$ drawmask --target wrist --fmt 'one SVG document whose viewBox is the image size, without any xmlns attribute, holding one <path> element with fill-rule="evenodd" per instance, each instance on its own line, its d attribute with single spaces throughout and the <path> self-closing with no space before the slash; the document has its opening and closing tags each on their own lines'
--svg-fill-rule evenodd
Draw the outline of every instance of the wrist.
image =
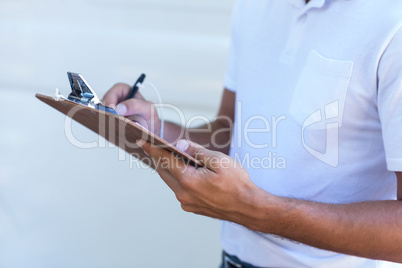
<svg viewBox="0 0 402 268">
<path fill-rule="evenodd" d="M 252 230 L 264 233 L 278 234 L 278 235 L 282 233 L 284 228 L 286 228 L 286 219 L 293 207 L 291 199 L 271 194 L 272 193 L 267 192 L 260 188 L 256 187 L 257 188 L 254 192 L 252 199 L 252 203 L 251 207 L 249 211 L 251 221 L 247 227 Z"/>
</svg>

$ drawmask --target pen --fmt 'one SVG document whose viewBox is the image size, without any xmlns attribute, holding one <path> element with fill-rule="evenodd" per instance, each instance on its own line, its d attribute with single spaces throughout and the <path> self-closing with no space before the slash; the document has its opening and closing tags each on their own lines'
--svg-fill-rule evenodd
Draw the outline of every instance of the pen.
<svg viewBox="0 0 402 268">
<path fill-rule="evenodd" d="M 138 91 L 139 88 L 138 85 L 140 83 L 142 84 L 144 81 L 146 77 L 146 75 L 145 74 L 141 74 L 140 76 L 135 83 L 132 88 L 129 94 L 126 99 L 130 99 L 133 98 Z"/>
</svg>

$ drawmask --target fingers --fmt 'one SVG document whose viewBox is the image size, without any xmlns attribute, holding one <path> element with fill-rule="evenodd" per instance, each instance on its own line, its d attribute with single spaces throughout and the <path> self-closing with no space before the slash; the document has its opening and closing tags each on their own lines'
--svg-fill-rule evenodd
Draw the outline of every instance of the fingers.
<svg viewBox="0 0 402 268">
<path fill-rule="evenodd" d="M 150 143 L 143 140 L 138 140 L 137 145 L 143 149 L 145 153 L 149 155 L 152 159 L 156 170 L 164 181 L 175 193 L 178 200 L 183 192 L 183 187 L 182 182 L 183 174 L 187 168 L 195 168 L 186 166 L 181 160 L 168 151 L 164 149 L 151 145 Z"/>
<path fill-rule="evenodd" d="M 154 160 L 154 165 L 159 174 L 166 184 L 173 190 L 183 209 L 186 211 L 221 219 L 230 219 L 228 215 L 224 214 L 227 211 L 232 212 L 236 212 L 233 205 L 238 199 L 241 193 L 236 185 L 232 185 L 232 178 L 238 178 L 233 169 L 229 172 L 215 173 L 209 169 L 205 168 L 195 168 L 185 164 L 171 153 L 164 149 L 152 145 L 148 142 L 141 140 L 136 143 Z M 214 157 L 218 159 L 224 159 L 225 155 L 208 150 L 197 144 L 188 141 L 182 140 L 177 144 L 177 148 L 183 148 L 186 152 L 198 157 L 199 160 L 209 162 L 206 158 L 210 157 Z M 245 176 L 249 176 L 246 172 Z"/>
<path fill-rule="evenodd" d="M 128 84 L 118 83 L 113 86 L 104 96 L 102 102 L 103 100 L 104 105 L 111 107 L 114 107 L 119 103 L 125 99 L 131 89 L 131 88 Z"/>
<path fill-rule="evenodd" d="M 152 132 L 155 132 L 155 128 L 152 128 L 152 127 L 148 125 L 148 123 L 142 116 L 136 115 L 132 115 L 127 117 L 126 118 L 134 122 L 139 124 L 143 127 Z"/>
<path fill-rule="evenodd" d="M 164 181 L 175 193 L 180 190 L 180 186 L 176 178 L 172 176 L 172 175 L 168 170 L 164 168 L 165 165 L 169 165 L 168 161 L 170 160 L 171 154 L 167 151 L 163 149 L 158 150 L 154 150 L 152 145 L 148 142 L 144 140 L 137 140 L 136 142 L 139 147 L 143 149 L 146 154 L 150 156 L 153 162 L 154 166 L 156 170 Z"/>
<path fill-rule="evenodd" d="M 186 140 L 181 140 L 177 143 L 176 147 L 181 150 L 203 163 L 208 169 L 215 171 L 220 167 L 221 161 L 223 158 L 227 157 L 227 156 L 219 152 L 209 150 L 196 143 Z"/>
<path fill-rule="evenodd" d="M 165 149 L 155 146 L 148 142 L 142 142 L 137 143 L 140 147 L 142 144 L 142 149 L 150 156 L 154 159 L 155 166 L 159 169 L 163 169 L 168 171 L 177 178 L 180 179 L 181 176 L 189 166 L 188 166 L 180 159 Z"/>
<path fill-rule="evenodd" d="M 125 100 L 132 88 L 127 84 L 121 83 L 117 83 L 105 94 L 102 100 L 103 104 L 110 107 L 114 107 L 121 102 Z M 137 92 L 134 98 L 144 100 L 143 96 L 138 92 Z"/>
<path fill-rule="evenodd" d="M 133 114 L 139 115 L 145 117 L 145 119 L 150 119 L 147 117 L 152 116 L 151 114 L 152 112 L 156 113 L 156 112 L 153 108 L 153 104 L 150 102 L 143 100 L 135 98 L 125 100 L 119 103 L 116 107 L 116 111 L 117 111 L 119 115 L 126 116 L 135 115 Z"/>
<path fill-rule="evenodd" d="M 179 183 L 175 177 L 167 170 L 164 169 L 157 165 L 155 165 L 156 169 L 156 170 L 162 179 L 174 193 L 178 194 L 177 193 L 181 192 L 181 187 Z"/>
<path fill-rule="evenodd" d="M 181 159 L 165 149 L 160 148 L 156 146 L 152 145 L 148 142 L 142 141 L 136 142 L 154 161 L 154 165 L 157 171 L 163 170 L 168 172 L 175 178 L 178 183 L 182 186 L 191 180 L 192 176 L 196 173 L 198 169 L 197 169 L 192 166 L 186 165 Z"/>
</svg>

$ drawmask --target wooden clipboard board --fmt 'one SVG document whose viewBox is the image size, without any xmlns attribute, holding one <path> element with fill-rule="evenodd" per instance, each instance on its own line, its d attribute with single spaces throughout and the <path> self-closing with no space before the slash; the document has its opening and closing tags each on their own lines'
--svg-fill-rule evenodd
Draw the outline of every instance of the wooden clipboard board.
<svg viewBox="0 0 402 268">
<path fill-rule="evenodd" d="M 172 153 L 179 158 L 185 163 L 196 167 L 200 167 L 204 166 L 201 162 L 184 152 L 179 150 L 173 145 L 144 128 L 128 119 L 114 114 L 89 107 L 64 99 L 55 100 L 55 98 L 39 94 L 34 95 L 40 100 L 69 117 L 75 121 L 88 128 L 112 143 L 124 150 L 131 155 L 135 156 L 140 160 L 154 168 L 154 165 L 145 154 L 141 148 L 136 144 L 136 140 L 141 139 L 149 141 L 152 144 L 162 148 Z"/>
</svg>

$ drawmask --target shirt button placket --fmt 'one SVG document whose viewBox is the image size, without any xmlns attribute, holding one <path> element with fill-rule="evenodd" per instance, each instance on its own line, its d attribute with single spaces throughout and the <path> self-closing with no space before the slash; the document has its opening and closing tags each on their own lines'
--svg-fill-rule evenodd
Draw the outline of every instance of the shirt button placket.
<svg viewBox="0 0 402 268">
<path fill-rule="evenodd" d="M 297 53 L 304 36 L 306 29 L 307 14 L 304 12 L 298 16 L 295 21 L 292 29 L 289 34 L 288 40 L 284 49 L 281 56 L 281 61 L 290 64 L 294 59 Z"/>
</svg>

